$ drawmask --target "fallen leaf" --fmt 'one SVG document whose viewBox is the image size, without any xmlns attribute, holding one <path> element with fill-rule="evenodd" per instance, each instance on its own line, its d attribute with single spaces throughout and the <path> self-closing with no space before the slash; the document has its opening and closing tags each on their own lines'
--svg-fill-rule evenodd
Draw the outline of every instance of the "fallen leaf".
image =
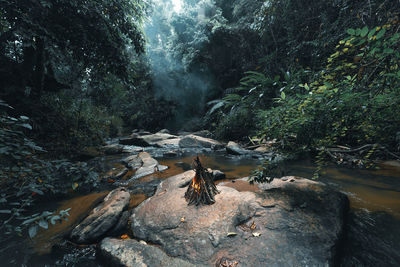
<svg viewBox="0 0 400 267">
<path fill-rule="evenodd" d="M 126 239 L 130 239 L 128 235 L 126 234 L 123 235 L 122 234 L 120 238 L 124 240 Z"/>
<path fill-rule="evenodd" d="M 77 187 L 78 189 L 79 184 L 76 182 L 74 182 L 72 186 L 72 188 L 74 191 Z"/>
<path fill-rule="evenodd" d="M 235 236 L 238 234 L 235 232 L 228 232 L 227 235 L 229 237 Z"/>
<path fill-rule="evenodd" d="M 255 230 L 256 229 L 256 225 L 254 221 L 253 221 L 250 227 L 251 230 Z"/>
<path fill-rule="evenodd" d="M 180 220 L 182 223 L 185 222 L 185 217 L 182 217 Z"/>
<path fill-rule="evenodd" d="M 262 234 L 258 232 L 255 232 L 251 234 L 255 237 L 258 237 Z"/>
<path fill-rule="evenodd" d="M 39 178 L 37 179 L 39 183 L 43 183 L 43 180 Z"/>
<path fill-rule="evenodd" d="M 106 181 L 109 183 L 115 183 L 115 180 L 110 178 Z"/>
<path fill-rule="evenodd" d="M 139 241 L 140 244 L 147 245 L 146 241 L 142 240 Z"/>
</svg>

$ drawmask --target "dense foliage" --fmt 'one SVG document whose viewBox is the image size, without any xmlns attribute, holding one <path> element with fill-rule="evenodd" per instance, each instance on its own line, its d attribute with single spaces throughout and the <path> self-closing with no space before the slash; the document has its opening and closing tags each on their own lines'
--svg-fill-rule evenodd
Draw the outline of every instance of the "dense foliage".
<svg viewBox="0 0 400 267">
<path fill-rule="evenodd" d="M 329 149 L 338 146 L 348 148 L 365 146 L 362 156 L 368 158 L 374 153 L 378 155 L 389 154 L 399 150 L 400 121 L 399 96 L 400 90 L 399 53 L 400 49 L 399 32 L 399 15 L 396 11 L 400 5 L 399 1 L 370 1 L 370 5 L 365 5 L 364 1 L 308 1 L 288 0 L 286 1 L 272 1 L 264 7 L 259 31 L 270 54 L 260 60 L 260 64 L 255 71 L 247 72 L 237 88 L 226 90 L 224 99 L 213 101 L 207 117 L 219 120 L 214 126 L 216 133 L 225 138 L 237 138 L 249 135 L 257 135 L 266 140 L 277 139 L 279 148 L 290 152 L 312 151 L 319 152 L 319 161 L 327 154 L 335 160 L 344 160 L 332 154 Z M 239 128 L 235 123 L 239 117 L 247 123 Z"/>
<path fill-rule="evenodd" d="M 76 152 L 84 146 L 100 143 L 104 137 L 121 133 L 124 126 L 162 128 L 164 116 L 168 116 L 169 109 L 153 108 L 168 103 L 163 100 L 156 100 L 152 87 L 147 61 L 143 56 L 145 41 L 141 28 L 148 4 L 143 1 L 63 1 L 0 0 L 0 82 L 1 92 L 0 97 L 17 110 L 21 114 L 29 116 L 33 127 L 34 138 L 50 151 Z"/>
</svg>

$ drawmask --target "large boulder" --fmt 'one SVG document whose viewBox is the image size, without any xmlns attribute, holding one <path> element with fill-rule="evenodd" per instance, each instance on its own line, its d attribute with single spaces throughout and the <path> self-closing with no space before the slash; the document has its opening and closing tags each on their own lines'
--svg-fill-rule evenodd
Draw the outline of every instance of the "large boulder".
<svg viewBox="0 0 400 267">
<path fill-rule="evenodd" d="M 117 225 L 124 211 L 129 207 L 130 195 L 124 188 L 117 188 L 108 194 L 100 205 L 93 209 L 91 213 L 79 224 L 71 231 L 70 238 L 75 242 L 81 244 L 86 244 L 93 243 L 98 241 Z"/>
<path fill-rule="evenodd" d="M 136 237 L 160 245 L 169 256 L 177 256 L 196 265 L 201 264 L 212 266 L 226 260 L 236 261 L 242 266 L 333 266 L 337 248 L 342 235 L 345 214 L 347 210 L 348 200 L 344 194 L 332 190 L 323 184 L 306 179 L 294 177 L 287 177 L 283 179 L 276 179 L 270 184 L 256 186 L 253 192 L 240 192 L 233 188 L 219 185 L 220 193 L 215 196 L 216 203 L 212 205 L 188 206 L 184 198 L 185 187 L 193 177 L 194 171 L 189 171 L 163 181 L 158 187 L 155 195 L 145 201 L 135 209 L 130 219 L 132 231 Z"/>
<path fill-rule="evenodd" d="M 121 266 L 137 267 L 152 266 L 184 267 L 193 267 L 191 263 L 178 258 L 170 257 L 158 247 L 152 246 L 145 243 L 130 239 L 124 240 L 109 238 L 105 238 L 100 244 L 100 252 L 112 265 Z"/>
<path fill-rule="evenodd" d="M 215 140 L 208 138 L 203 137 L 190 134 L 185 136 L 180 139 L 179 143 L 179 147 L 184 148 L 204 148 L 219 149 L 223 148 L 223 145 L 219 142 Z"/>
</svg>

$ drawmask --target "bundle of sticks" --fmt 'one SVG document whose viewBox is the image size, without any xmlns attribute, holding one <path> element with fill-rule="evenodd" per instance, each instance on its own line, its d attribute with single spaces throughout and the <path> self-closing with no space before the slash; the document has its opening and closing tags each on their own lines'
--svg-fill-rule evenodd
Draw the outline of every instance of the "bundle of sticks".
<svg viewBox="0 0 400 267">
<path fill-rule="evenodd" d="M 188 188 L 185 194 L 185 198 L 189 205 L 196 205 L 203 204 L 210 205 L 215 203 L 214 196 L 219 193 L 214 182 L 213 175 L 204 168 L 202 166 L 198 156 L 194 160 L 195 175 L 188 187 Z"/>
</svg>

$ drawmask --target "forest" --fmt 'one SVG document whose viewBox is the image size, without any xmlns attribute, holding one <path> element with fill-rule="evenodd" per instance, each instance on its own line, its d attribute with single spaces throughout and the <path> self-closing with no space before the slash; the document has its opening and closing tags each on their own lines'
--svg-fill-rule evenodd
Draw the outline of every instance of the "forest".
<svg viewBox="0 0 400 267">
<path fill-rule="evenodd" d="M 340 249 L 327 261 L 329 266 L 398 266 L 400 259 L 395 251 L 400 242 L 400 98 L 400 0 L 84 0 L 0 0 L 0 226 L 1 260 L 14 251 L 6 266 L 103 266 L 96 255 L 95 260 L 88 256 L 96 248 L 88 246 L 86 251 L 68 243 L 46 258 L 31 248 L 37 236 L 59 224 L 78 223 L 88 212 L 73 220 L 74 205 L 60 209 L 60 201 L 121 188 L 131 194 L 130 207 L 132 229 L 119 231 L 117 235 L 145 242 L 164 246 L 164 241 L 135 230 L 132 220 L 141 214 L 142 201 L 154 195 L 155 189 L 131 209 L 137 186 L 160 186 L 139 177 L 140 169 L 133 160 L 123 161 L 126 166 L 122 174 L 107 174 L 108 166 L 121 164 L 122 155 L 138 156 L 143 168 L 150 159 L 156 162 L 151 172 L 161 173 L 164 164 L 168 169 L 162 179 L 178 174 L 177 166 L 187 166 L 181 172 L 190 170 L 191 159 L 200 153 L 203 166 L 212 168 L 219 167 L 229 179 L 251 176 L 250 183 L 270 183 L 285 175 L 305 176 L 316 182 L 339 184 L 338 189 L 350 198 L 350 215 L 343 215 L 346 235 L 331 247 L 341 247 L 343 241 L 351 245 L 350 255 Z M 270 259 L 247 261 L 242 249 L 236 258 L 219 259 L 217 266 L 283 266 Z M 193 257 L 188 248 L 181 250 L 164 247 L 167 255 L 181 258 L 194 266 L 209 265 L 205 260 Z M 358 215 L 357 208 L 376 212 L 376 223 L 364 228 L 368 215 Z M 373 249 L 362 247 L 365 242 L 375 242 L 386 260 L 379 261 L 383 256 Z M 323 179 L 343 169 L 339 182 Z M 365 241 L 351 239 L 363 230 Z M 287 266 L 301 266 L 299 262 L 286 259 Z M 223 238 L 238 238 L 236 229 Z M 267 236 L 252 229 L 253 237 Z M 302 170 L 293 169 L 302 159 Z M 239 161 L 220 167 L 233 158 Z M 90 244 L 100 244 L 100 240 L 90 239 Z M 221 241 L 213 248 L 228 246 Z M 245 173 L 237 173 L 244 166 L 249 170 Z M 124 266 L 138 266 L 122 260 Z M 144 262 L 150 266 L 162 266 L 157 263 Z M 368 205 L 357 202 L 365 197 Z M 254 220 L 250 227 L 262 224 Z M 180 220 L 185 224 L 190 214 Z M 14 250 L 21 243 L 25 249 Z M 73 238 L 67 242 L 80 243 Z M 111 236 L 109 231 L 100 237 Z M 175 266 L 187 265 L 174 262 Z"/>
</svg>

